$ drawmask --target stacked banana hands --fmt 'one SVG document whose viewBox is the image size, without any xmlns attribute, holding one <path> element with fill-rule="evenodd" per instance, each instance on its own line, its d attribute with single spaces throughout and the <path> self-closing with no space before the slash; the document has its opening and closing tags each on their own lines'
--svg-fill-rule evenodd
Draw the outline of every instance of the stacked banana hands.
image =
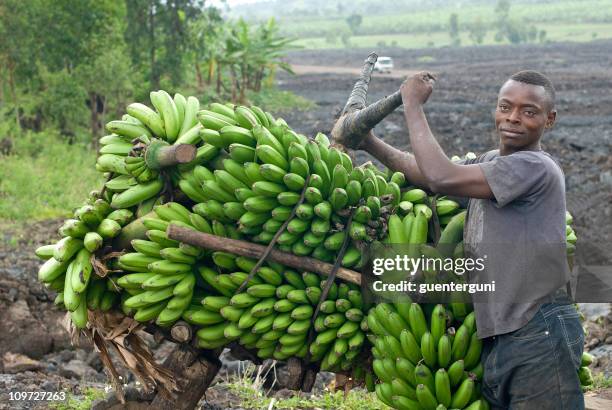
<svg viewBox="0 0 612 410">
<path fill-rule="evenodd" d="M 454 249 L 452 257 L 461 257 L 465 211 L 453 200 L 429 196 L 424 190 L 409 186 L 402 173 L 383 172 L 370 163 L 357 166 L 346 153 L 330 145 L 329 139 L 321 132 L 311 139 L 292 130 L 282 118 L 276 118 L 259 108 L 216 103 L 201 107 L 197 98 L 159 91 L 150 93 L 153 108 L 139 103 L 130 104 L 121 120 L 107 123 L 109 134 L 101 138 L 96 168 L 108 178 L 101 190 L 90 193 L 85 203 L 58 230 L 63 239 L 35 250 L 44 262 L 39 271 L 39 280 L 58 293 L 54 303 L 67 309 L 76 328 L 86 328 L 89 311 L 119 310 L 138 321 L 168 327 L 182 319 L 197 327 L 197 343 L 203 349 L 214 349 L 235 342 L 255 351 L 258 357 L 284 360 L 295 356 L 319 365 L 321 370 L 350 374 L 357 384 L 362 383 L 384 403 L 398 409 L 485 409 L 489 406 L 479 393 L 482 378 L 481 349 L 470 304 L 454 303 L 447 306 L 411 303 L 365 303 L 359 286 L 336 279 L 325 293 L 326 277 L 310 272 L 299 272 L 269 260 L 249 276 L 258 261 L 226 252 L 206 250 L 168 238 L 166 231 L 171 224 L 222 237 L 269 245 L 276 236 L 275 248 L 287 252 L 357 269 L 365 264 L 363 249 L 375 242 L 414 245 L 427 255 L 443 256 L 434 245 L 430 220 L 435 214 L 441 229 L 440 242 Z M 187 161 L 172 161 L 168 153 L 182 145 L 191 145 L 196 153 Z M 592 359 L 585 353 L 579 375 L 583 384 L 593 383 L 588 366 Z M 573 253 L 576 237 L 567 214 L 568 255 Z"/>
</svg>

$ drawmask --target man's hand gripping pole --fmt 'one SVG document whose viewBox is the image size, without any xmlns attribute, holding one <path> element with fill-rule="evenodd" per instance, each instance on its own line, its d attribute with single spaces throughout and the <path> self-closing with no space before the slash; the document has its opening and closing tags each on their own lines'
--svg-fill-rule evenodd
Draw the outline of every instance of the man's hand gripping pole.
<svg viewBox="0 0 612 410">
<path fill-rule="evenodd" d="M 359 148 L 365 136 L 381 121 L 394 110 L 402 104 L 402 99 L 400 90 L 366 107 L 366 100 L 368 88 L 375 62 L 378 57 L 375 53 L 371 53 L 365 61 L 360 75 L 339 118 L 332 129 L 332 142 L 336 145 L 355 150 Z"/>
</svg>

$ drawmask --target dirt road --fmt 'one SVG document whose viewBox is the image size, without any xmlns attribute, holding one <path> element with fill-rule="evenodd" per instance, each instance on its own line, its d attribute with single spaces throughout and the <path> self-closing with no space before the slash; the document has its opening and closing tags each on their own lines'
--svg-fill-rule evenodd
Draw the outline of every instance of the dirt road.
<svg viewBox="0 0 612 410">
<path fill-rule="evenodd" d="M 360 66 L 349 67 L 333 66 L 305 65 L 295 64 L 291 67 L 297 75 L 314 74 L 327 74 L 331 73 L 358 76 L 362 70 Z M 391 73 L 383 73 L 375 72 L 373 75 L 374 78 L 378 77 L 397 78 L 405 78 L 421 70 L 394 69 Z"/>
<path fill-rule="evenodd" d="M 428 70 L 438 74 L 438 81 L 426 107 L 431 128 L 447 154 L 462 155 L 469 151 L 481 153 L 497 147 L 492 117 L 500 84 L 514 72 L 525 69 L 535 69 L 549 76 L 557 88 L 557 122 L 554 128 L 542 138 L 542 147 L 560 162 L 566 175 L 567 207 L 574 216 L 581 256 L 587 265 L 608 261 L 612 255 L 612 136 L 612 78 L 609 68 L 612 64 L 612 41 L 598 41 L 590 43 L 574 43 L 539 45 L 468 47 L 412 50 L 397 49 L 379 50 L 381 54 L 394 57 L 395 71 L 390 74 L 374 74 L 367 100 L 371 102 L 397 91 L 402 76 L 422 70 Z M 372 50 L 367 49 L 296 51 L 288 59 L 298 75 L 279 74 L 280 88 L 289 90 L 316 102 L 317 107 L 307 112 L 297 112 L 283 115 L 289 124 L 304 134 L 313 136 L 319 131 L 329 134 L 335 118 L 345 103 L 364 60 Z M 400 109 L 395 111 L 374 129 L 377 134 L 398 148 L 409 151 L 407 128 Z M 362 160 L 372 159 L 361 151 L 357 157 Z"/>
</svg>

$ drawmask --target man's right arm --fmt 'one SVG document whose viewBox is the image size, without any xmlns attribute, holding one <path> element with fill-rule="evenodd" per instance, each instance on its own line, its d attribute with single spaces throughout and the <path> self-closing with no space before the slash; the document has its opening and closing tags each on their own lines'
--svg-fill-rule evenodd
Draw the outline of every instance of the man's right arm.
<svg viewBox="0 0 612 410">
<path fill-rule="evenodd" d="M 423 174 L 421 173 L 414 155 L 397 149 L 386 143 L 370 132 L 364 139 L 359 148 L 366 151 L 384 164 L 390 170 L 403 173 L 409 183 L 416 186 L 431 191 Z"/>
</svg>

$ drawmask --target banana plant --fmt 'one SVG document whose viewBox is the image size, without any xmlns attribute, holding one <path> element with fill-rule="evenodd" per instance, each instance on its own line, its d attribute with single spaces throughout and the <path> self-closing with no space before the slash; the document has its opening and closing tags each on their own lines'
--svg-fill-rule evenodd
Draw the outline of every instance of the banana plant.
<svg viewBox="0 0 612 410">
<path fill-rule="evenodd" d="M 289 65 L 280 59 L 288 49 L 297 48 L 291 44 L 295 39 L 281 36 L 278 31 L 278 27 L 273 19 L 255 29 L 241 19 L 235 25 L 225 43 L 226 50 L 225 57 L 229 66 L 232 79 L 232 95 L 234 96 L 239 89 L 238 101 L 244 101 L 246 89 L 251 89 L 255 91 L 260 91 L 263 77 L 267 74 L 272 76 L 278 68 L 293 73 Z"/>
</svg>

